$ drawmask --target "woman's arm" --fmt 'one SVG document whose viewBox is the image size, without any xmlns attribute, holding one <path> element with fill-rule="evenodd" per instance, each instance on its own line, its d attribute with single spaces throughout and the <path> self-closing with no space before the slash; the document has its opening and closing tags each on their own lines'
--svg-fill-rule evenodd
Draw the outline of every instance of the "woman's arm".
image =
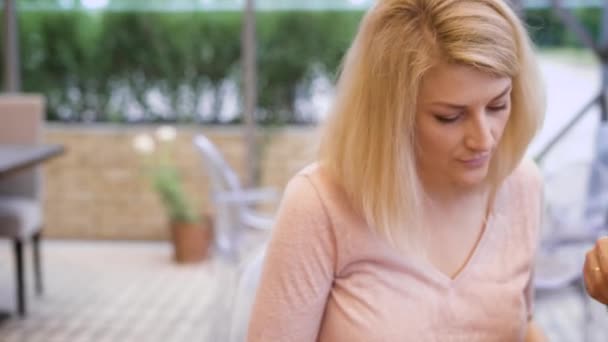
<svg viewBox="0 0 608 342">
<path fill-rule="evenodd" d="M 304 176 L 297 176 L 288 185 L 279 211 L 272 238 L 267 250 L 264 266 L 251 317 L 248 333 L 248 342 L 287 341 L 292 342 L 316 340 L 322 320 L 328 295 L 334 278 L 335 250 L 335 239 L 332 228 L 320 198 L 310 180 Z"/>
<path fill-rule="evenodd" d="M 533 284 L 534 274 L 534 270 L 532 270 L 528 283 L 526 287 L 525 294 L 527 310 L 528 314 L 527 319 L 526 333 L 524 341 L 527 342 L 544 342 L 548 340 L 541 327 L 535 322 L 533 318 L 534 304 L 534 291 Z"/>
</svg>

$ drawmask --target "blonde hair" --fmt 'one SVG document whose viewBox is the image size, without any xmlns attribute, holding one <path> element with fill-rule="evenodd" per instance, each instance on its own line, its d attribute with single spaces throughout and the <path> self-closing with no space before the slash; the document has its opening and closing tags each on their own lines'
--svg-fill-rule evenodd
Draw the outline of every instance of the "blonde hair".
<svg viewBox="0 0 608 342">
<path fill-rule="evenodd" d="M 337 87 L 336 97 L 322 136 L 319 159 L 320 163 L 344 190 L 354 208 L 364 216 L 370 226 L 394 245 L 408 247 L 416 231 L 421 232 L 419 213 L 423 193 L 416 171 L 414 145 L 415 110 L 420 83 L 426 72 L 440 61 L 466 65 L 491 74 L 510 77 L 512 81 L 512 108 L 511 115 L 490 167 L 489 179 L 496 187 L 519 164 L 529 143 L 542 124 L 544 113 L 544 93 L 531 41 L 518 17 L 503 0 L 378 0 L 376 4 L 364 17 L 354 40 L 344 60 Z"/>
</svg>

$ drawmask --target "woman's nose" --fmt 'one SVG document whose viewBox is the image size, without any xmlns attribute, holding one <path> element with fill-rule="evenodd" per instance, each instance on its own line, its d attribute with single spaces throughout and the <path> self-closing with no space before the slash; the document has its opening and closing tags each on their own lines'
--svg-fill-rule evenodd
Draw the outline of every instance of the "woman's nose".
<svg viewBox="0 0 608 342">
<path fill-rule="evenodd" d="M 473 119 L 470 125 L 468 125 L 465 139 L 465 143 L 467 147 L 477 152 L 483 152 L 491 150 L 493 146 L 494 142 L 490 125 L 484 113 L 483 117 L 479 118 Z"/>
</svg>

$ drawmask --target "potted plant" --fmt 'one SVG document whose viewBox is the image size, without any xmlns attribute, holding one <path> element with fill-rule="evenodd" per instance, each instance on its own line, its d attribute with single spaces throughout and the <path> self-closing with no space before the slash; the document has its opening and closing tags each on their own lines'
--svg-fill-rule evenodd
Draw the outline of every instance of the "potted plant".
<svg viewBox="0 0 608 342">
<path fill-rule="evenodd" d="M 170 126 L 162 126 L 157 129 L 154 136 L 149 134 L 138 134 L 133 141 L 134 148 L 143 156 L 144 171 L 149 178 L 154 189 L 159 195 L 166 210 L 169 221 L 175 261 L 179 263 L 188 263 L 201 261 L 208 256 L 209 247 L 212 243 L 213 231 L 210 216 L 202 215 L 185 192 L 180 174 L 172 159 L 172 148 L 177 134 L 175 128 Z"/>
</svg>

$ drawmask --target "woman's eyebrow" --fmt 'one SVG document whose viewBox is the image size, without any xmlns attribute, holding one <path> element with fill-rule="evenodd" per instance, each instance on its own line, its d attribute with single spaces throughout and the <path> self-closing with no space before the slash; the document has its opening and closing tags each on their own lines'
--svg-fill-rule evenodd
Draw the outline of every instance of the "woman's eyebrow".
<svg viewBox="0 0 608 342">
<path fill-rule="evenodd" d="M 511 91 L 512 87 L 512 84 L 509 84 L 499 95 L 492 99 L 492 101 L 494 101 L 502 97 Z"/>
<path fill-rule="evenodd" d="M 438 102 L 429 103 L 432 105 L 439 105 L 452 108 L 455 109 L 463 109 L 467 108 L 467 106 L 453 103 L 445 102 L 438 101 Z M 498 95 L 490 101 L 494 101 L 504 96 L 511 91 L 512 87 L 511 83 Z"/>
</svg>

